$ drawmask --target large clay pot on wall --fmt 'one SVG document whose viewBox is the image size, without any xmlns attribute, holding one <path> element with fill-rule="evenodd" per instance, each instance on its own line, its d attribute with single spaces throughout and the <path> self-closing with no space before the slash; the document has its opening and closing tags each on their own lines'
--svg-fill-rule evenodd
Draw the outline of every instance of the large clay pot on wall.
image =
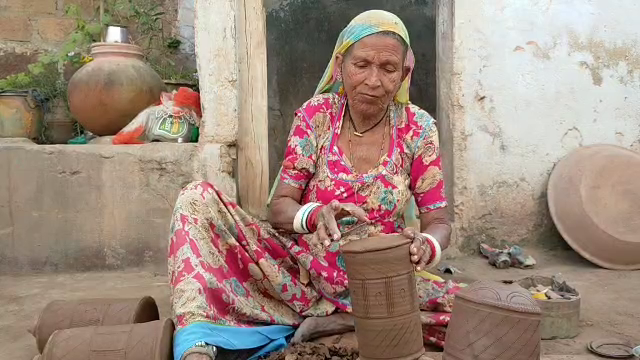
<svg viewBox="0 0 640 360">
<path fill-rule="evenodd" d="M 69 83 L 68 94 L 69 103 L 71 112 L 77 121 L 87 130 L 97 135 L 102 136 L 114 135 L 131 121 L 140 112 L 150 105 L 159 102 L 161 93 L 165 88 L 163 81 L 155 71 L 144 62 L 144 57 L 140 47 L 128 44 L 104 43 L 97 43 L 92 46 L 91 56 L 95 59 L 83 67 L 74 74 Z"/>
</svg>

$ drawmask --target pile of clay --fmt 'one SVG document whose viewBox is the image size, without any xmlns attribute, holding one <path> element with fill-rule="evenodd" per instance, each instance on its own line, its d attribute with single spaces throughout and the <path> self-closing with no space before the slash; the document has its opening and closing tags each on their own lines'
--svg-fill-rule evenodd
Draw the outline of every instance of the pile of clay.
<svg viewBox="0 0 640 360">
<path fill-rule="evenodd" d="M 282 352 L 272 354 L 266 360 L 357 360 L 359 357 L 357 348 L 353 348 L 331 345 L 327 345 L 311 343 L 303 343 L 290 346 Z"/>
</svg>

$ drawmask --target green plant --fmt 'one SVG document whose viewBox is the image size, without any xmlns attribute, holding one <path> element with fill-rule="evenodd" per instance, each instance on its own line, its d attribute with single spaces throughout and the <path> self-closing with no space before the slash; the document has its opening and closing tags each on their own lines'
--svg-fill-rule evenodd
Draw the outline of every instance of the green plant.
<svg viewBox="0 0 640 360">
<path fill-rule="evenodd" d="M 132 41 L 143 48 L 147 60 L 151 67 L 165 80 L 182 81 L 192 83 L 197 83 L 196 72 L 195 68 L 182 59 L 178 51 L 183 41 L 177 37 L 168 35 L 168 31 L 172 26 L 166 26 L 164 2 L 156 0 L 107 0 L 104 23 L 132 24 L 131 29 Z"/>
</svg>

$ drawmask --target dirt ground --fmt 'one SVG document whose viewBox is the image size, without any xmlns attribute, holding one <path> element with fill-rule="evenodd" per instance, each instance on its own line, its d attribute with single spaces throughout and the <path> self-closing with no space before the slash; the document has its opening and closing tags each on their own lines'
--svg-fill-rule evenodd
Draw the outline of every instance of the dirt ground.
<svg viewBox="0 0 640 360">
<path fill-rule="evenodd" d="M 628 272 L 606 270 L 596 267 L 569 250 L 554 253 L 532 252 L 539 264 L 532 270 L 509 269 L 499 270 L 489 266 L 482 257 L 465 257 L 446 262 L 461 270 L 463 274 L 474 278 L 499 280 L 516 279 L 531 275 L 551 275 L 562 273 L 569 283 L 580 291 L 582 297 L 581 318 L 581 333 L 576 339 L 543 341 L 544 358 L 557 360 L 582 359 L 598 359 L 586 350 L 586 344 L 591 340 L 607 337 L 618 337 L 640 345 L 640 310 L 637 306 L 640 302 L 640 271 Z M 20 276 L 0 276 L 0 359 L 31 360 L 37 352 L 34 339 L 27 331 L 39 311 L 51 300 L 99 297 L 130 297 L 150 295 L 157 300 L 162 317 L 170 314 L 167 276 L 147 271 L 120 272 L 69 274 L 51 274 Z M 323 343 L 339 346 L 353 344 L 353 334 L 325 339 Z M 351 352 L 327 348 L 328 359 L 337 358 L 347 359 L 353 356 Z M 300 350 L 304 352 L 288 351 L 282 359 L 295 360 L 307 350 Z M 429 357 L 439 360 L 440 354 L 429 348 Z"/>
</svg>

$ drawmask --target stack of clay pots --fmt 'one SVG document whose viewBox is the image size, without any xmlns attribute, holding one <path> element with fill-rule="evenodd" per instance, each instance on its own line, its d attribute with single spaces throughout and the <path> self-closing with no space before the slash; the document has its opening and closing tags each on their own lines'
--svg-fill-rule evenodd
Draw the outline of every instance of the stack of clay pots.
<svg viewBox="0 0 640 360">
<path fill-rule="evenodd" d="M 33 360 L 82 360 L 98 358 L 102 360 L 169 360 L 173 358 L 172 352 L 173 322 L 169 319 L 161 320 L 155 300 L 151 296 L 133 299 L 89 299 L 74 301 L 53 301 L 44 308 L 30 332 L 34 335 L 39 353 Z"/>
</svg>

